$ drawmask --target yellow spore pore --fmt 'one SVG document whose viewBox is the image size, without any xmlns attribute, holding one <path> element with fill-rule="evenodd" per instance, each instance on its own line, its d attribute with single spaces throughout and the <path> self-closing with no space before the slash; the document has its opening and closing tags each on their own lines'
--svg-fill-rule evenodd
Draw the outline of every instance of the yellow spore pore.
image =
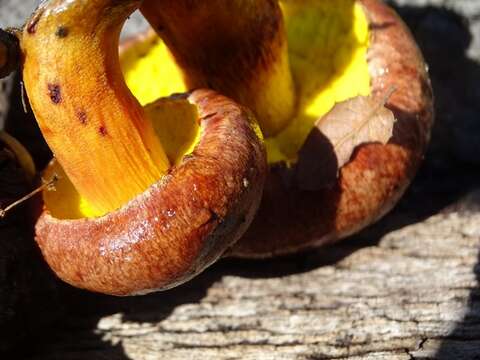
<svg viewBox="0 0 480 360">
<path fill-rule="evenodd" d="M 290 65 L 297 92 L 297 114 L 291 121 L 287 128 L 275 136 L 266 139 L 267 152 L 269 163 L 282 162 L 295 163 L 298 152 L 317 119 L 329 111 L 336 103 L 358 95 L 370 95 L 370 77 L 366 55 L 369 43 L 368 21 L 362 7 L 353 0 L 285 0 L 280 2 L 285 21 L 288 41 Z M 167 47 L 152 31 L 145 39 L 128 48 L 121 56 L 121 64 L 127 85 L 142 104 L 149 103 L 152 99 L 187 90 L 181 73 Z"/>
</svg>

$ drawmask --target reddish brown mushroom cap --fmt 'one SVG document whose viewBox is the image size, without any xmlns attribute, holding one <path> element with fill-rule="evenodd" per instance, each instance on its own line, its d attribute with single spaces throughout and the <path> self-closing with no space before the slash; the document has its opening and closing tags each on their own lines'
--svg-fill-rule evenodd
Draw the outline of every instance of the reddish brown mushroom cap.
<svg viewBox="0 0 480 360">
<path fill-rule="evenodd" d="M 185 156 L 181 164 L 171 169 L 170 173 L 122 208 L 103 217 L 74 220 L 55 219 L 46 208 L 36 226 L 36 239 L 46 260 L 58 276 L 72 285 L 94 291 L 117 295 L 139 294 L 172 287 L 188 280 L 211 264 L 244 233 L 253 218 L 261 198 L 266 171 L 266 163 L 264 150 L 255 132 L 250 113 L 244 108 L 210 90 L 196 90 L 187 99 L 198 108 L 202 132 L 200 140 L 192 154 Z"/>
<path fill-rule="evenodd" d="M 234 247 L 229 255 L 241 257 L 260 258 L 291 253 L 328 243 L 348 236 L 379 219 L 393 207 L 409 185 L 421 161 L 429 139 L 433 116 L 433 99 L 431 86 L 423 58 L 408 29 L 392 9 L 378 0 L 358 0 L 367 14 L 371 31 L 371 39 L 368 55 L 373 95 L 383 95 L 390 87 L 395 89 L 386 106 L 392 110 L 397 120 L 393 137 L 387 145 L 370 144 L 359 147 L 349 163 L 342 168 L 337 183 L 331 188 L 315 191 L 303 191 L 297 183 L 295 167 L 287 168 L 280 164 L 271 166 L 259 211 L 247 233 Z M 319 132 L 313 129 L 308 141 L 321 140 Z M 319 152 L 318 156 L 327 156 L 326 152 Z"/>
</svg>

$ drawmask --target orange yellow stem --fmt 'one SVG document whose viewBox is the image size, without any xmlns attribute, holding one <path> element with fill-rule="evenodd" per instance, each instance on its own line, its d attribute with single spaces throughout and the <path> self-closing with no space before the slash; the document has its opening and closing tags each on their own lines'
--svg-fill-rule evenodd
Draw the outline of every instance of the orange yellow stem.
<svg viewBox="0 0 480 360">
<path fill-rule="evenodd" d="M 145 0 L 140 8 L 142 12 L 165 42 L 184 72 L 187 84 L 190 88 L 210 87 L 251 108 L 255 113 L 262 129 L 266 136 L 273 136 L 287 126 L 295 111 L 295 91 L 289 65 L 287 43 L 282 14 L 277 0 Z"/>
<path fill-rule="evenodd" d="M 141 3 L 137 0 L 94 0 L 53 0 L 43 3 L 36 11 L 24 28 L 21 43 L 24 59 L 24 76 L 25 86 L 36 117 L 44 136 L 55 155 L 79 193 L 99 212 L 107 212 L 120 207 L 158 180 L 169 169 L 169 162 L 157 137 L 141 106 L 125 85 L 118 58 L 118 45 L 119 33 L 125 20 Z"/>
</svg>

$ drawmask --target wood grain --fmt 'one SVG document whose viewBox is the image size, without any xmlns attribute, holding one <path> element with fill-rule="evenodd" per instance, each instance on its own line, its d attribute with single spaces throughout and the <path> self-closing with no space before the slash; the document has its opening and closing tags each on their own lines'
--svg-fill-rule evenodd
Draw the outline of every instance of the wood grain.
<svg viewBox="0 0 480 360">
<path fill-rule="evenodd" d="M 215 266 L 193 281 L 173 291 L 138 298 L 118 299 L 70 292 L 71 315 L 66 325 L 31 358 L 37 360 L 64 359 L 191 359 L 418 359 L 449 358 L 454 353 L 468 359 L 480 350 L 479 302 L 478 293 L 478 250 L 480 246 L 480 189 L 440 213 L 420 222 L 402 227 L 403 222 L 412 222 L 412 212 L 397 211 L 382 224 L 343 244 L 301 256 L 260 262 L 225 261 Z"/>
</svg>

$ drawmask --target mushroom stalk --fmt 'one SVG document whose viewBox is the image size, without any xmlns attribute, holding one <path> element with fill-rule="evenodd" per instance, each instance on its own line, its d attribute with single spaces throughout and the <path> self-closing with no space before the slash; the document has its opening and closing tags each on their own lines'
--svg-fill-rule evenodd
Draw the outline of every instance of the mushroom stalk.
<svg viewBox="0 0 480 360">
<path fill-rule="evenodd" d="M 265 136 L 273 136 L 286 127 L 294 114 L 296 105 L 295 90 L 290 70 L 287 48 L 287 42 L 281 10 L 276 0 L 238 0 L 230 1 L 218 0 L 200 1 L 178 0 L 145 0 L 140 10 L 165 42 L 184 71 L 188 88 L 210 87 L 253 109 Z"/>
<path fill-rule="evenodd" d="M 141 2 L 137 0 L 119 1 L 111 0 L 81 1 L 57 0 L 42 3 L 23 31 L 21 42 L 24 58 L 24 81 L 33 110 L 45 138 L 67 175 L 83 198 L 99 213 L 105 213 L 120 207 L 157 181 L 169 169 L 169 162 L 152 126 L 143 109 L 128 89 L 121 73 L 118 56 L 118 37 L 124 21 Z"/>
</svg>

